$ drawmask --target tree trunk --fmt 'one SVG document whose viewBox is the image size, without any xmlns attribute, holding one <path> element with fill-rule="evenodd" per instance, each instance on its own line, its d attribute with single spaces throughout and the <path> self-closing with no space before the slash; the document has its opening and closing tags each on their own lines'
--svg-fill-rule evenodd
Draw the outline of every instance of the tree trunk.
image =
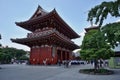
<svg viewBox="0 0 120 80">
<path fill-rule="evenodd" d="M 97 70 L 98 68 L 98 60 L 96 58 L 94 61 L 94 69 Z"/>
</svg>

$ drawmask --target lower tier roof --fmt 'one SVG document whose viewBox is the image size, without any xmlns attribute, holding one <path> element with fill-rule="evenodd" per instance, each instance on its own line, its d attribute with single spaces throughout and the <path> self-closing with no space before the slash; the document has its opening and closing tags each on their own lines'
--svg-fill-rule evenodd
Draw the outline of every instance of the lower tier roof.
<svg viewBox="0 0 120 80">
<path fill-rule="evenodd" d="M 34 45 L 40 46 L 44 44 L 52 45 L 56 45 L 62 47 L 70 49 L 68 50 L 80 49 L 78 48 L 80 47 L 75 44 L 73 44 L 75 43 L 70 40 L 66 39 L 58 33 L 55 31 L 51 31 L 53 32 L 50 32 L 46 34 L 34 37 L 26 38 L 25 38 L 17 39 L 19 38 L 15 39 L 11 39 L 11 41 L 17 43 L 29 46 L 29 47 L 36 46 Z"/>
</svg>

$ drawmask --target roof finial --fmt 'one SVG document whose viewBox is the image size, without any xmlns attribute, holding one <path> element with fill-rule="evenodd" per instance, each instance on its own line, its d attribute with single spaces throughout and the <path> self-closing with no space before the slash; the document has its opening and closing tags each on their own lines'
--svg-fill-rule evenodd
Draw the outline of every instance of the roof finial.
<svg viewBox="0 0 120 80">
<path fill-rule="evenodd" d="M 0 40 L 1 38 L 1 33 L 0 35 Z"/>
<path fill-rule="evenodd" d="M 92 28 L 93 25 L 93 21 L 90 21 L 91 25 Z"/>
<path fill-rule="evenodd" d="M 39 5 L 38 4 L 38 8 L 42 9 L 43 8 Z"/>
</svg>

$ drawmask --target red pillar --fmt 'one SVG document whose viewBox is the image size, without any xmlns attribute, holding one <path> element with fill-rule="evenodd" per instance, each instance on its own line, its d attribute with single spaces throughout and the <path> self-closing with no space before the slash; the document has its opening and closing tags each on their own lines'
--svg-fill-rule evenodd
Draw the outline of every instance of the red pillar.
<svg viewBox="0 0 120 80">
<path fill-rule="evenodd" d="M 67 56 L 67 52 L 65 50 L 65 59 L 68 60 Z"/>
<path fill-rule="evenodd" d="M 32 55 L 33 55 L 32 51 L 32 47 L 31 46 L 30 53 L 30 60 L 29 58 L 30 65 L 32 62 Z"/>
<path fill-rule="evenodd" d="M 63 61 L 63 56 L 62 58 L 63 54 L 62 56 L 62 49 L 60 54 L 61 62 Z"/>
</svg>

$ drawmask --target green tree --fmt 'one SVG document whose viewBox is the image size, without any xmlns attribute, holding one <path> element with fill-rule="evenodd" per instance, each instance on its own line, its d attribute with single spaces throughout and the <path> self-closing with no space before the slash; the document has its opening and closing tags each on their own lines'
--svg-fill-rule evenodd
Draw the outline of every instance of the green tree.
<svg viewBox="0 0 120 80">
<path fill-rule="evenodd" d="M 115 22 L 117 23 L 111 23 L 107 24 L 104 26 L 103 26 L 101 30 L 102 30 L 102 32 L 106 35 L 104 35 L 106 40 L 112 47 L 113 49 L 116 45 L 117 47 L 120 41 L 120 22 Z"/>
<path fill-rule="evenodd" d="M 24 55 L 20 57 L 20 60 L 29 60 L 29 58 L 25 55 Z"/>
<path fill-rule="evenodd" d="M 0 61 L 2 64 L 6 64 L 11 62 L 11 58 L 12 58 L 10 54 L 8 54 L 0 53 Z"/>
<path fill-rule="evenodd" d="M 90 30 L 90 31 L 86 33 L 82 42 L 80 54 L 81 54 L 81 58 L 87 60 L 93 60 L 94 59 L 96 63 L 95 64 L 94 66 L 96 70 L 97 67 L 97 60 L 101 58 L 104 59 L 109 59 L 112 55 L 113 57 L 114 53 L 111 49 L 110 45 L 105 41 L 104 34 L 102 33 L 98 30 Z"/>
<path fill-rule="evenodd" d="M 19 60 L 21 56 L 26 55 L 26 52 L 25 51 L 20 49 L 12 48 L 6 47 L 8 48 L 3 48 L 2 53 L 9 54 L 13 57 L 11 58 L 15 58 Z"/>
<path fill-rule="evenodd" d="M 120 0 L 114 0 L 112 1 L 107 2 L 105 1 L 100 4 L 101 5 L 96 5 L 93 9 L 92 7 L 88 14 L 88 19 L 87 20 L 92 22 L 95 21 L 95 24 L 99 24 L 99 27 L 101 27 L 103 23 L 103 21 L 108 17 L 106 16 L 111 15 L 113 17 L 120 17 Z M 110 23 L 103 26 L 102 31 L 103 32 L 105 37 L 106 37 L 106 40 L 109 44 L 110 42 L 110 44 L 113 48 L 119 44 L 120 42 L 120 22 L 115 22 L 117 23 Z"/>
<path fill-rule="evenodd" d="M 12 61 L 10 60 L 16 58 L 18 60 L 22 59 L 20 58 L 26 55 L 28 53 L 25 51 L 20 49 L 5 47 L 7 48 L 0 48 L 0 62 L 3 63 L 10 63 Z"/>
<path fill-rule="evenodd" d="M 88 21 L 93 21 L 95 18 L 95 24 L 99 23 L 99 26 L 101 26 L 105 18 L 106 19 L 108 15 L 109 14 L 114 17 L 119 17 L 120 15 L 120 0 L 115 0 L 113 1 L 107 2 L 105 1 L 101 3 L 101 4 L 96 6 L 89 11 L 88 16 Z"/>
</svg>

